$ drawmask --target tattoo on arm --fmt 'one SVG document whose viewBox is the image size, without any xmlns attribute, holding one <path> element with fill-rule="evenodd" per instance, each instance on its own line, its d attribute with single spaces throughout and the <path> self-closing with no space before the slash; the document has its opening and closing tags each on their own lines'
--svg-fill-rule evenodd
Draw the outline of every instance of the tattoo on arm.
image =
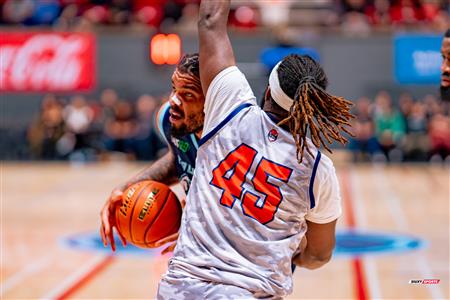
<svg viewBox="0 0 450 300">
<path fill-rule="evenodd" d="M 152 180 L 160 182 L 169 185 L 174 183 L 178 181 L 175 160 L 175 156 L 173 152 L 169 151 L 168 153 L 153 163 L 151 166 L 147 167 L 122 186 L 122 190 L 126 189 L 129 186 L 139 181 L 146 180 Z"/>
</svg>

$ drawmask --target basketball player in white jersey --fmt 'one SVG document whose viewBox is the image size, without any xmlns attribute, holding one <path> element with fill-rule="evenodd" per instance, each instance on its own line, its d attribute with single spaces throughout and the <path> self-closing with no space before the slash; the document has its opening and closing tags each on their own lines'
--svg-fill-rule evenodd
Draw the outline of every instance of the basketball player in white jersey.
<svg viewBox="0 0 450 300">
<path fill-rule="evenodd" d="M 229 10 L 229 0 L 201 1 L 199 28 L 200 56 L 200 75 L 203 91 L 206 91 L 204 128 L 197 153 L 196 168 L 182 219 L 179 238 L 167 272 L 160 282 L 157 299 L 251 299 L 255 298 L 274 299 L 281 298 L 292 292 L 292 277 L 291 262 L 309 269 L 319 268 L 330 260 L 335 242 L 335 223 L 341 212 L 341 202 L 337 178 L 331 160 L 317 149 L 321 145 L 328 149 L 324 141 L 347 141 L 341 134 L 350 119 L 350 102 L 324 92 L 328 81 L 322 68 L 309 57 L 292 55 L 287 57 L 275 67 L 271 74 L 262 109 L 256 105 L 255 97 L 245 77 L 236 66 L 226 27 Z"/>
</svg>

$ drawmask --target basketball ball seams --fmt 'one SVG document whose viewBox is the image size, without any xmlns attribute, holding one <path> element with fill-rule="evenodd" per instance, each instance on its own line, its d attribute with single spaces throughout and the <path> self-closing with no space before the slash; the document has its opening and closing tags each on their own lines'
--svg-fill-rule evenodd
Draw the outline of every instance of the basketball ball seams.
<svg viewBox="0 0 450 300">
<path fill-rule="evenodd" d="M 181 223 L 181 220 L 175 223 L 171 223 L 173 224 L 169 231 L 167 231 L 167 236 L 172 234 L 178 231 L 179 228 Z M 153 241 L 147 242 L 146 241 L 146 245 L 156 242 L 156 240 Z"/>
<path fill-rule="evenodd" d="M 117 207 L 115 212 L 117 221 L 117 229 L 129 243 L 142 248 L 155 248 L 151 244 L 150 240 L 155 241 L 162 239 L 177 232 L 180 225 L 182 211 L 180 203 L 175 195 L 170 189 L 170 187 L 162 183 L 150 180 L 144 180 L 130 186 L 125 195 L 126 201 L 122 204 L 127 207 Z"/>
<path fill-rule="evenodd" d="M 130 214 L 129 221 L 129 227 L 128 225 L 129 232 L 129 236 L 132 243 L 135 243 L 132 233 L 132 223 L 134 211 L 136 206 L 138 202 L 137 199 L 139 199 L 142 194 L 152 183 L 153 182 L 148 182 L 141 190 L 136 197 L 134 201 L 132 209 Z"/>
<path fill-rule="evenodd" d="M 148 246 L 149 246 L 149 242 L 147 242 L 146 237 L 148 232 L 152 226 L 156 221 L 160 215 L 162 211 L 163 211 L 165 206 L 168 201 L 168 199 L 170 196 L 170 191 L 171 190 L 167 191 L 165 196 L 164 199 L 165 199 L 163 204 L 162 204 L 160 209 L 159 209 L 157 213 L 154 217 L 152 221 L 147 227 L 144 233 L 144 243 Z"/>
</svg>

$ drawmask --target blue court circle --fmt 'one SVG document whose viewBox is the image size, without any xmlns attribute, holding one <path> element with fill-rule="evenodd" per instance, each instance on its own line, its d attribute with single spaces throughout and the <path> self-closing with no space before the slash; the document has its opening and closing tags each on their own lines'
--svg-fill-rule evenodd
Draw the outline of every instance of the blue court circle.
<svg viewBox="0 0 450 300">
<path fill-rule="evenodd" d="M 382 232 L 363 231 L 351 230 L 343 230 L 336 233 L 336 247 L 334 253 L 334 257 L 354 257 L 378 255 L 382 255 L 396 253 L 401 253 L 419 249 L 427 245 L 424 241 L 416 237 L 405 235 Z M 111 254 L 112 252 L 109 247 L 104 247 L 101 239 L 98 233 L 82 233 L 64 237 L 61 241 L 61 245 L 75 250 L 97 252 L 101 252 Z M 159 256 L 165 245 L 159 248 L 149 249 L 143 249 L 129 244 L 124 248 L 119 240 L 116 236 L 116 255 Z"/>
<path fill-rule="evenodd" d="M 355 230 L 346 230 L 344 231 L 338 231 L 336 235 L 336 245 L 334 253 L 337 256 L 352 257 L 356 257 L 370 255 L 375 255 L 406 252 L 422 248 L 425 244 L 425 242 L 419 238 L 407 235 L 382 232 L 361 231 Z"/>
</svg>

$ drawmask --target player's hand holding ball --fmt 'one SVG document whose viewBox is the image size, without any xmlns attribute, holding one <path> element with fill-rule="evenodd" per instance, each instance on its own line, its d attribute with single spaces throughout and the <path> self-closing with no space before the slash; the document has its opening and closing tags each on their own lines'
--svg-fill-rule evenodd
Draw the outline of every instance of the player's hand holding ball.
<svg viewBox="0 0 450 300">
<path fill-rule="evenodd" d="M 117 207 L 120 207 L 122 204 L 122 200 L 123 192 L 121 188 L 115 188 L 112 192 L 100 213 L 101 217 L 101 223 L 100 234 L 102 238 L 104 246 L 110 244 L 113 251 L 116 249 L 114 236 L 113 233 L 113 228 L 115 228 L 118 233 L 120 238 L 123 245 L 126 246 L 126 240 L 124 236 L 117 230 L 116 216 L 115 212 Z"/>
<path fill-rule="evenodd" d="M 130 186 L 121 195 L 116 189 L 112 194 L 109 200 L 102 211 L 102 228 L 101 232 L 103 240 L 106 246 L 109 238 L 112 249 L 115 250 L 114 240 L 111 228 L 115 226 L 123 243 L 129 242 L 139 247 L 146 248 L 153 248 L 158 247 L 168 242 L 176 241 L 178 237 L 178 231 L 181 221 L 182 209 L 180 203 L 168 186 L 159 182 L 146 180 L 138 182 Z M 163 251 L 163 254 L 172 250 L 175 245 L 171 245 Z M 120 196 L 120 201 L 116 199 Z"/>
</svg>

